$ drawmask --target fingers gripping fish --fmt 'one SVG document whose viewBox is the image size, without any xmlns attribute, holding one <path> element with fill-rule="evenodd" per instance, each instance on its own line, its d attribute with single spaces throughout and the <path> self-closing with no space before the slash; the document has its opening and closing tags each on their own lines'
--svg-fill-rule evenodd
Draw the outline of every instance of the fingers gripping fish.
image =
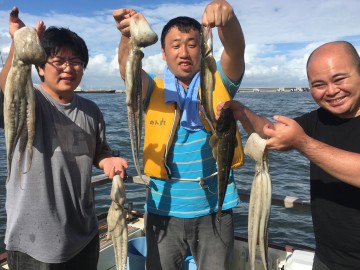
<svg viewBox="0 0 360 270">
<path fill-rule="evenodd" d="M 215 159 L 217 163 L 218 179 L 218 205 L 217 220 L 220 220 L 220 216 L 222 211 L 222 207 L 228 183 L 229 176 L 232 164 L 235 148 L 237 144 L 236 138 L 236 134 L 237 126 L 232 112 L 230 108 L 222 110 L 219 118 L 217 122 L 216 133 L 211 136 L 210 140 L 210 144 L 212 148 L 212 152 Z"/>
<path fill-rule="evenodd" d="M 31 64 L 40 64 L 46 61 L 46 54 L 42 47 L 37 33 L 35 28 L 23 27 L 15 32 L 14 37 L 14 53 L 10 70 L 9 71 L 6 82 L 4 100 L 4 122 L 7 152 L 8 176 L 11 174 L 11 165 L 15 147 L 20 139 L 18 165 L 20 166 L 24 150 L 27 145 L 29 155 L 29 161 L 28 170 L 31 168 L 32 150 L 35 134 L 35 98 L 33 89 L 33 85 L 31 77 Z"/>
<path fill-rule="evenodd" d="M 252 185 L 249 204 L 248 225 L 248 242 L 249 246 L 250 268 L 251 270 L 255 270 L 255 264 L 256 246 L 259 242 L 260 253 L 263 265 L 265 270 L 268 270 L 268 255 L 267 251 L 268 247 L 268 225 L 271 207 L 271 197 L 272 191 L 271 178 L 268 172 L 268 155 L 265 150 L 266 144 L 266 140 L 261 138 L 257 133 L 252 133 L 247 142 L 245 148 L 245 154 L 247 155 L 255 161 L 255 174 Z"/>
<path fill-rule="evenodd" d="M 213 95 L 215 83 L 216 62 L 213 56 L 213 41 L 211 27 L 209 26 L 202 26 L 201 43 L 201 52 L 202 56 L 201 60 L 200 75 L 201 99 L 206 115 L 211 121 L 213 124 L 216 120 L 213 108 Z"/>
<path fill-rule="evenodd" d="M 145 18 L 140 14 L 131 17 L 130 24 L 130 49 L 126 64 L 125 84 L 126 86 L 126 101 L 128 116 L 128 122 L 131 145 L 135 168 L 141 178 L 140 161 L 139 162 L 142 127 L 142 81 L 141 77 L 142 69 L 142 59 L 144 55 L 141 48 L 149 46 L 157 42 L 158 38 L 156 34 L 150 27 Z"/>
<path fill-rule="evenodd" d="M 126 198 L 125 191 L 125 187 L 123 181 L 118 174 L 112 179 L 112 187 L 110 196 L 112 201 L 109 209 L 107 218 L 108 228 L 108 233 L 107 237 L 112 239 L 114 250 L 116 262 L 116 270 L 126 270 L 128 247 L 128 236 L 126 220 L 126 211 L 124 208 Z"/>
</svg>

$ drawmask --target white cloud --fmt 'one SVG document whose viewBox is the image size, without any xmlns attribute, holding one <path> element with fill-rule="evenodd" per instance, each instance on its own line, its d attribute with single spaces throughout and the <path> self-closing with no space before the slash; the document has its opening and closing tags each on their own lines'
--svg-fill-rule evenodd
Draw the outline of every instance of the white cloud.
<svg viewBox="0 0 360 270">
<path fill-rule="evenodd" d="M 307 86 L 305 67 L 307 58 L 311 51 L 324 42 L 341 39 L 351 41 L 359 51 L 360 23 L 358 12 L 360 8 L 359 0 L 347 0 L 345 5 L 343 0 L 285 0 L 257 0 L 228 0 L 233 6 L 244 31 L 246 43 L 245 59 L 246 63 L 246 71 L 242 86 Z M 120 34 L 115 25 L 111 10 L 100 10 L 95 13 L 84 15 L 52 13 L 42 16 L 21 12 L 21 18 L 29 25 L 35 25 L 38 19 L 43 19 L 46 25 L 59 25 L 68 27 L 78 33 L 86 42 L 89 49 L 90 61 L 82 83 L 85 87 L 100 88 L 113 88 L 118 89 L 124 87 L 118 71 L 117 56 L 117 48 L 120 38 Z M 162 4 L 132 7 L 137 11 L 143 13 L 159 37 L 163 26 L 168 20 L 176 16 L 185 15 L 201 20 L 203 10 L 208 2 L 192 2 L 188 4 L 166 2 Z M 161 74 L 165 64 L 161 57 L 160 51 L 160 40 L 156 44 L 144 50 L 143 68 L 149 73 Z M 4 61 L 9 50 L 10 40 L 7 27 L 8 23 L 8 11 L 0 10 L 0 27 L 0 35 L 1 41 L 0 48 Z M 214 55 L 218 60 L 223 49 L 214 30 Z"/>
<path fill-rule="evenodd" d="M 143 69 L 150 74 L 158 75 L 163 73 L 164 68 L 165 66 L 165 62 L 162 58 L 162 57 L 161 53 L 154 55 L 144 58 L 143 62 L 142 60 Z"/>
</svg>

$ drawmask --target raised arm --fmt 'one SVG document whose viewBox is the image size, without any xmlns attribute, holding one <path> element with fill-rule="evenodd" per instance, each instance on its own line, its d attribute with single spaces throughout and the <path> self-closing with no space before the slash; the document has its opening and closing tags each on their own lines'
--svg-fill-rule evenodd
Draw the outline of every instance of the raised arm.
<svg viewBox="0 0 360 270">
<path fill-rule="evenodd" d="M 119 43 L 118 52 L 118 60 L 121 79 L 125 80 L 126 68 L 126 64 L 130 49 L 130 19 L 133 16 L 142 16 L 142 14 L 136 12 L 132 9 L 127 8 L 118 9 L 113 11 L 113 16 L 116 22 L 116 27 L 121 33 L 121 38 Z M 142 70 L 142 77 L 143 97 L 145 97 L 148 85 L 148 77 L 146 72 Z"/>
<path fill-rule="evenodd" d="M 219 37 L 224 47 L 220 60 L 221 66 L 225 74 L 234 82 L 238 82 L 243 74 L 245 66 L 244 62 L 245 42 L 242 29 L 231 5 L 226 0 L 215 0 L 206 6 L 202 19 L 202 23 L 205 25 L 209 25 L 212 27 L 217 27 Z"/>
<path fill-rule="evenodd" d="M 10 12 L 9 21 L 9 32 L 12 39 L 12 41 L 9 53 L 6 61 L 3 67 L 0 77 L 0 86 L 2 91 L 4 92 L 6 83 L 7 76 L 11 67 L 12 59 L 13 59 L 14 49 L 13 39 L 15 31 L 25 26 L 24 22 L 18 17 L 19 11 L 17 7 L 13 7 L 12 11 Z M 40 40 L 45 31 L 46 27 L 43 21 L 39 20 L 35 28 L 40 38 Z"/>
<path fill-rule="evenodd" d="M 19 11 L 17 7 L 13 7 L 13 8 L 10 13 L 9 20 L 9 33 L 13 41 L 15 31 L 25 26 L 25 25 L 19 17 L 18 18 Z M 0 85 L 3 92 L 5 91 L 5 89 L 6 79 L 11 66 L 12 61 L 14 52 L 14 45 L 12 41 L 9 53 L 6 61 L 3 67 L 0 78 Z"/>
<path fill-rule="evenodd" d="M 130 47 L 129 40 L 130 42 L 130 20 L 131 16 L 135 15 L 136 13 L 134 10 L 126 8 L 121 8 L 123 9 L 118 9 L 113 11 L 113 16 L 116 22 L 116 26 L 117 28 L 121 33 L 121 37 L 118 49 L 118 59 L 121 78 L 124 80 L 125 78 L 125 74 L 126 70 L 125 70 L 127 58 L 129 53 Z"/>
</svg>

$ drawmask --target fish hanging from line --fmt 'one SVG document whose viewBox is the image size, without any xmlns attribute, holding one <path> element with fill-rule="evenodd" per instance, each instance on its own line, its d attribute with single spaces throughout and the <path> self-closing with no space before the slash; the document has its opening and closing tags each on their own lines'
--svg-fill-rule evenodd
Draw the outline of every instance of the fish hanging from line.
<svg viewBox="0 0 360 270">
<path fill-rule="evenodd" d="M 210 26 L 202 26 L 201 41 L 201 54 L 200 79 L 200 87 L 201 101 L 205 111 L 206 115 L 212 123 L 215 123 L 216 121 L 215 115 L 213 107 L 213 95 L 215 84 L 215 73 L 217 69 L 215 60 L 213 56 L 213 42 L 212 31 Z"/>
<path fill-rule="evenodd" d="M 210 139 L 210 145 L 212 148 L 212 152 L 217 164 L 218 197 L 218 203 L 217 220 L 220 220 L 224 198 L 225 196 L 234 155 L 235 148 L 237 144 L 236 135 L 237 126 L 231 110 L 229 109 L 222 110 L 219 118 L 217 121 L 216 119 L 213 106 L 213 96 L 215 85 L 216 62 L 213 56 L 213 40 L 212 31 L 210 26 L 202 26 L 201 39 L 201 52 L 200 81 L 200 86 L 201 102 L 210 126 L 213 126 L 216 122 L 216 127 L 213 131 L 213 134 Z"/>
<path fill-rule="evenodd" d="M 142 129 L 142 120 L 143 108 L 142 104 L 143 100 L 142 93 L 142 59 L 144 55 L 141 49 L 142 48 L 149 46 L 157 42 L 158 38 L 155 32 L 151 28 L 145 18 L 140 14 L 136 14 L 130 18 L 130 36 L 129 47 L 130 45 L 129 53 L 126 64 L 125 84 L 126 88 L 126 101 L 128 116 L 128 124 L 132 151 L 134 163 L 137 172 L 140 177 L 142 176 L 140 165 L 140 149 Z"/>
<path fill-rule="evenodd" d="M 235 148 L 237 145 L 236 137 L 237 125 L 235 120 L 231 109 L 227 108 L 222 110 L 216 125 L 215 133 L 211 136 L 210 141 L 210 145 L 212 148 L 212 152 L 217 164 L 218 190 L 218 203 L 217 220 L 220 220 L 224 198 L 225 196 L 234 155 Z"/>
<path fill-rule="evenodd" d="M 252 133 L 248 139 L 245 148 L 245 154 L 255 161 L 255 175 L 253 181 L 250 195 L 248 219 L 248 240 L 250 263 L 250 269 L 255 270 L 256 245 L 259 244 L 260 253 L 264 269 L 268 270 L 268 228 L 271 205 L 272 189 L 271 178 L 268 171 L 269 169 L 268 154 L 265 148 L 266 146 L 266 140 L 261 138 L 257 133 Z"/>
<path fill-rule="evenodd" d="M 19 154 L 18 163 L 19 169 L 24 153 L 26 147 L 29 155 L 28 172 L 31 167 L 33 149 L 32 149 L 35 136 L 35 99 L 31 74 L 31 70 L 32 64 L 43 64 L 46 60 L 46 54 L 41 45 L 36 29 L 31 27 L 22 27 L 14 33 L 14 53 L 10 69 L 6 81 L 4 99 L 4 126 L 6 142 L 8 170 L 8 180 L 11 172 L 12 161 L 16 145 L 19 141 Z"/>
</svg>

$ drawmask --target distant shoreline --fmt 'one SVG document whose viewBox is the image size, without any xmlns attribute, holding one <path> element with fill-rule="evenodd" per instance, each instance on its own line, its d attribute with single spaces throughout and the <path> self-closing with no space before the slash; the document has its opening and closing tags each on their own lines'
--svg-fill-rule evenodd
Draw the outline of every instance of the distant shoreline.
<svg viewBox="0 0 360 270">
<path fill-rule="evenodd" d="M 116 93 L 118 91 L 122 91 L 120 90 L 107 90 L 97 89 L 99 90 L 95 89 L 90 89 L 92 90 L 76 90 L 73 92 L 78 93 Z"/>
<path fill-rule="evenodd" d="M 243 87 L 239 88 L 237 92 L 309 92 L 309 88 L 307 87 L 253 87 L 241 88 Z"/>
<path fill-rule="evenodd" d="M 307 87 L 253 87 L 255 88 L 249 87 L 245 87 L 243 88 L 239 88 L 237 92 L 309 92 L 309 88 Z M 125 93 L 125 90 L 103 89 L 90 89 L 88 90 L 75 90 L 76 93 L 111 93 L 109 94 L 118 93 Z"/>
</svg>

